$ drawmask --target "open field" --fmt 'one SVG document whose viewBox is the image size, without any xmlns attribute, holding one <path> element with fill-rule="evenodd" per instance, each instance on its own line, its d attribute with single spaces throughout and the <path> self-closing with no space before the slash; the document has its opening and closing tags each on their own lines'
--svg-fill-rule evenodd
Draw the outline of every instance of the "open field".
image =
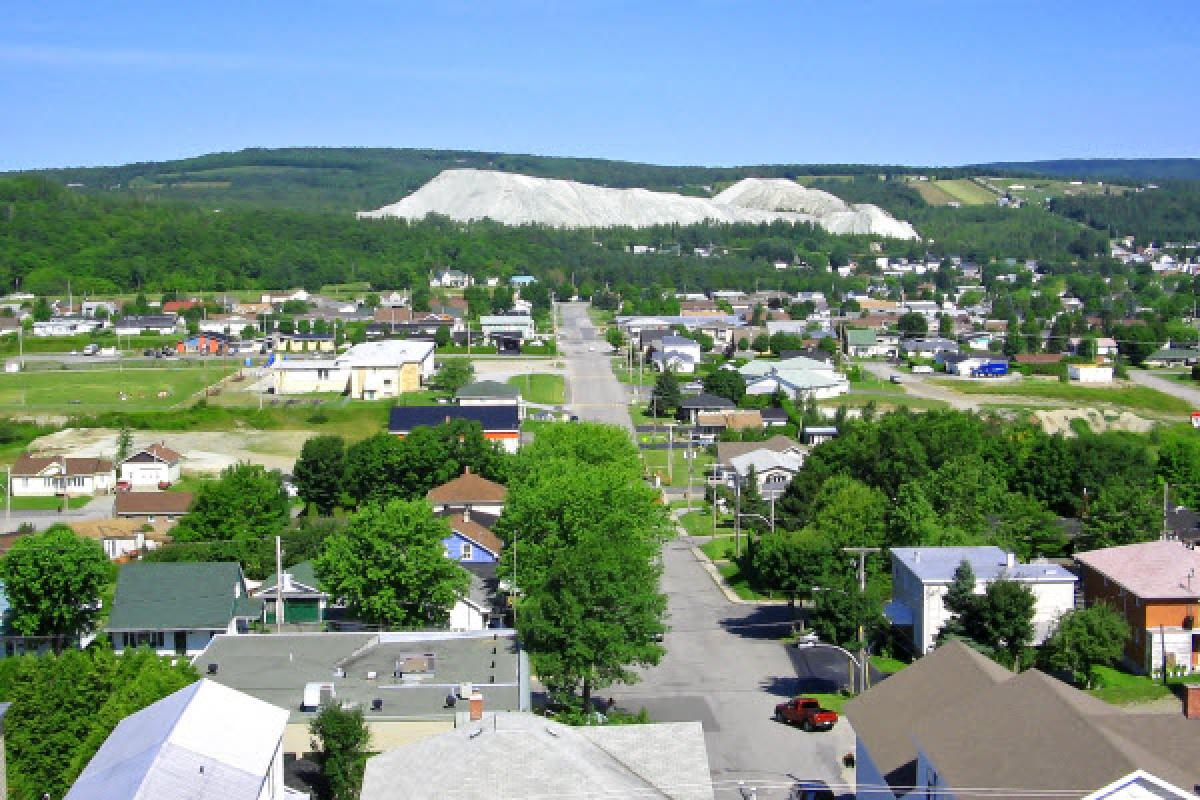
<svg viewBox="0 0 1200 800">
<path fill-rule="evenodd" d="M 55 511 L 61 510 L 63 505 L 63 499 L 57 496 L 39 497 L 13 497 L 8 500 L 12 511 L 30 511 L 34 510 Z M 67 502 L 68 509 L 76 510 L 88 504 L 94 498 L 90 496 L 70 497 Z"/>
<path fill-rule="evenodd" d="M 1146 387 L 1131 385 L 1108 387 L 1089 387 L 1052 380 L 1027 379 L 1016 382 L 975 381 L 943 379 L 934 379 L 929 382 L 961 394 L 970 395 L 985 395 L 1001 398 L 1027 398 L 1033 400 L 1050 400 L 1087 406 L 1100 406 L 1107 405 L 1166 414 L 1189 414 L 1192 407 L 1184 401 Z"/>
<path fill-rule="evenodd" d="M 25 372 L 0 374 L 0 412 L 37 414 L 42 413 L 76 414 L 112 411 L 164 411 L 190 402 L 193 397 L 209 386 L 234 372 L 234 367 L 209 365 L 204 367 L 191 366 L 172 369 L 150 368 L 66 370 Z"/>
<path fill-rule="evenodd" d="M 1120 194 L 1130 191 L 1131 187 L 1120 185 L 1091 181 L 1074 184 L 1067 180 L 1061 180 L 1037 178 L 1003 178 L 985 177 L 981 179 L 1001 192 L 1006 192 L 1027 202 L 1040 203 L 1049 198 L 1068 196 L 1096 196 L 1108 193 Z M 1013 189 L 1013 185 L 1024 188 Z"/>
<path fill-rule="evenodd" d="M 911 181 L 908 185 L 919 193 L 928 205 L 942 206 L 952 202 L 958 202 L 957 198 L 943 189 L 939 187 L 937 182 L 929 181 Z"/>
<path fill-rule="evenodd" d="M 949 195 L 956 201 L 966 205 L 979 205 L 994 204 L 996 197 L 993 193 L 975 183 L 969 179 L 954 179 L 952 180 L 941 180 L 933 182 L 937 189 Z"/>
<path fill-rule="evenodd" d="M 526 374 L 509 377 L 508 384 L 519 388 L 525 401 L 533 403 L 548 405 L 560 405 L 564 402 L 565 384 L 563 375 L 547 374 Z"/>
</svg>

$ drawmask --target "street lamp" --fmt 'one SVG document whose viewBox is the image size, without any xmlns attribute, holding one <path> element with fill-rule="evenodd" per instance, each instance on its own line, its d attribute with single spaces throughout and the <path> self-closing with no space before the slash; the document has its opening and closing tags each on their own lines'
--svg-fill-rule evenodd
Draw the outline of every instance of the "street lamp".
<svg viewBox="0 0 1200 800">
<path fill-rule="evenodd" d="M 810 641 L 801 643 L 796 646 L 801 649 L 814 649 L 818 647 L 824 647 L 837 650 L 846 656 L 848 660 L 854 667 L 858 674 L 857 689 L 856 694 L 866 690 L 866 673 L 864 667 L 865 661 L 855 657 L 851 652 L 837 645 L 820 642 Z M 812 591 L 829 591 L 820 587 L 813 587 Z M 851 678 L 851 683 L 854 687 L 856 682 L 852 673 Z"/>
</svg>

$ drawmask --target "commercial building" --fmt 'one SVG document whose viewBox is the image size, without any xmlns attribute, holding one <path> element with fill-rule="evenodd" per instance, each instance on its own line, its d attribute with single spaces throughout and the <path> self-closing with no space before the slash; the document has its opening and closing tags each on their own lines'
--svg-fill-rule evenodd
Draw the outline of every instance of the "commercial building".
<svg viewBox="0 0 1200 800">
<path fill-rule="evenodd" d="M 343 393 L 354 399 L 374 400 L 395 397 L 405 393 L 419 390 L 434 373 L 434 343 L 406 340 L 386 340 L 355 345 L 333 359 L 293 359 L 276 357 L 272 363 L 273 387 L 276 394 L 294 394 L 332 392 Z"/>
</svg>

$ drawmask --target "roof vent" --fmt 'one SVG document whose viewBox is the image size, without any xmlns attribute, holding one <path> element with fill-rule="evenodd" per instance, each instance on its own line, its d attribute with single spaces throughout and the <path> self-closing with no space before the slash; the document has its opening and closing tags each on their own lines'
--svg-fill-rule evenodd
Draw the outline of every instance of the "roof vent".
<svg viewBox="0 0 1200 800">
<path fill-rule="evenodd" d="M 383 707 L 383 702 L 382 698 L 377 698 L 372 699 L 371 709 L 374 711 L 381 711 Z"/>
<path fill-rule="evenodd" d="M 218 663 L 213 662 L 207 665 L 207 675 L 217 675 L 219 666 Z"/>
</svg>

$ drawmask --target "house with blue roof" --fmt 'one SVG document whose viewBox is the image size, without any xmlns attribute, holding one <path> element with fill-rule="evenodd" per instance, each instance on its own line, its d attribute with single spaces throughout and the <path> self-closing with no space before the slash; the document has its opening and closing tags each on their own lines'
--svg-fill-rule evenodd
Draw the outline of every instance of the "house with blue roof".
<svg viewBox="0 0 1200 800">
<path fill-rule="evenodd" d="M 918 656 L 934 649 L 939 632 L 952 615 L 945 606 L 944 599 L 960 564 L 966 561 L 971 567 L 976 579 L 976 594 L 983 594 L 988 584 L 1002 577 L 1029 586 L 1036 599 L 1034 619 L 1035 645 L 1041 644 L 1052 632 L 1061 614 L 1074 608 L 1077 577 L 1061 566 L 1045 561 L 1023 564 L 1018 563 L 1014 555 L 994 546 L 977 547 L 904 547 L 892 549 L 893 598 L 884 611 L 894 626 L 911 632 L 912 651 Z"/>
</svg>

